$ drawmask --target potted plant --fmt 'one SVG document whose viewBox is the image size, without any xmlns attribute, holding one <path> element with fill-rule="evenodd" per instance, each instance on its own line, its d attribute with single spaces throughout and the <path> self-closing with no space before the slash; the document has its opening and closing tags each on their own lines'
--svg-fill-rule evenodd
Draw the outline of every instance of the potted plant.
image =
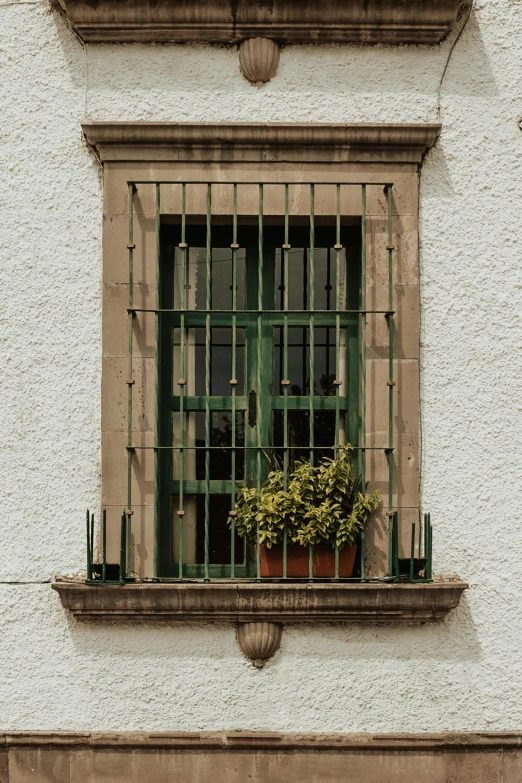
<svg viewBox="0 0 522 783">
<path fill-rule="evenodd" d="M 236 532 L 261 548 L 261 577 L 281 577 L 283 573 L 283 544 L 286 529 L 287 551 L 287 577 L 305 577 L 309 575 L 309 546 L 313 545 L 313 577 L 335 577 L 335 549 L 339 548 L 339 576 L 348 577 L 353 573 L 358 539 L 370 513 L 377 507 L 380 497 L 378 490 L 368 497 L 363 494 L 361 476 L 354 473 L 350 456 L 351 447 L 346 445 L 334 459 L 323 458 L 316 467 L 303 460 L 288 474 L 285 490 L 284 473 L 280 466 L 273 467 L 261 489 L 246 487 L 238 489 L 236 504 Z"/>
</svg>

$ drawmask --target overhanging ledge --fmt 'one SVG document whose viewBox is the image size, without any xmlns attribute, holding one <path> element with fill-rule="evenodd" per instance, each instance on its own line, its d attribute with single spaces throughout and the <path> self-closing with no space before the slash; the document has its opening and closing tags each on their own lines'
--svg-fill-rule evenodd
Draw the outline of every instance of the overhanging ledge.
<svg viewBox="0 0 522 783">
<path fill-rule="evenodd" d="M 441 129 L 440 123 L 187 123 L 164 122 L 94 122 L 82 124 L 82 128 L 87 142 L 96 149 L 102 162 L 153 161 L 257 161 L 264 162 L 313 160 L 319 162 L 359 162 L 420 163 L 428 149 L 436 142 Z"/>
<path fill-rule="evenodd" d="M 59 593 L 62 605 L 81 621 L 99 619 L 193 621 L 220 621 L 243 623 L 265 621 L 279 623 L 309 622 L 418 623 L 440 621 L 459 603 L 461 595 L 468 585 L 460 580 L 419 584 L 387 584 L 383 583 L 349 584 L 322 583 L 310 584 L 260 584 L 247 582 L 227 583 L 135 583 L 123 585 L 89 585 L 73 582 L 56 582 L 51 586 Z"/>
<path fill-rule="evenodd" d="M 337 0 L 325 0 L 321 3 L 308 0 L 184 0 L 52 0 L 60 5 L 78 36 L 88 42 L 161 42 L 235 44 L 248 38 L 265 37 L 286 44 L 320 43 L 397 44 L 437 44 L 448 34 L 455 23 L 469 8 L 471 0 Z"/>
</svg>

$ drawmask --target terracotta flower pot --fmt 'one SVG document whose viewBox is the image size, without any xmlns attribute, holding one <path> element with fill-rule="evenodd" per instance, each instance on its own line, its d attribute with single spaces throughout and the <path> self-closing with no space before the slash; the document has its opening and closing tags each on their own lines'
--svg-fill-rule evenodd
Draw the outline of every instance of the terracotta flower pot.
<svg viewBox="0 0 522 783">
<path fill-rule="evenodd" d="M 327 545 L 315 545 L 313 552 L 313 576 L 319 578 L 335 578 L 335 550 Z M 283 545 L 278 545 L 268 548 L 262 544 L 261 549 L 261 577 L 279 578 L 283 576 Z M 299 545 L 288 545 L 287 550 L 287 577 L 309 577 L 309 548 Z M 353 573 L 357 549 L 357 544 L 346 546 L 339 552 L 339 577 L 351 577 Z"/>
</svg>

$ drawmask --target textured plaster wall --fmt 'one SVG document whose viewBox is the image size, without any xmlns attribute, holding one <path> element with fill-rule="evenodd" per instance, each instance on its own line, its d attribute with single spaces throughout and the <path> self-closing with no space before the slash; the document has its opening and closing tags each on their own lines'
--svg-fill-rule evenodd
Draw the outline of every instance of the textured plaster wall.
<svg viewBox="0 0 522 783">
<path fill-rule="evenodd" d="M 522 135 L 516 121 L 522 110 L 522 4 L 513 0 L 485 0 L 476 4 L 468 25 L 455 48 L 440 93 L 441 140 L 425 160 L 421 184 L 422 367 L 423 503 L 435 522 L 435 563 L 438 573 L 458 573 L 472 585 L 458 610 L 440 625 L 419 628 L 291 627 L 285 631 L 282 650 L 263 672 L 255 670 L 241 655 L 228 627 L 132 627 L 80 625 L 69 619 L 48 583 L 56 572 L 81 572 L 83 565 L 83 512 L 99 503 L 101 192 L 97 163 L 82 142 L 80 124 L 83 118 L 117 120 L 433 121 L 438 118 L 439 84 L 453 38 L 436 48 L 301 47 L 283 50 L 278 76 L 260 91 L 241 79 L 235 51 L 217 48 L 161 46 L 81 46 L 56 12 L 50 13 L 44 2 L 0 3 L 0 292 L 1 387 L 0 392 L 0 724 L 7 729 L 180 730 L 231 728 L 325 731 L 516 729 L 522 723 L 521 484 L 522 467 L 521 376 Z"/>
</svg>

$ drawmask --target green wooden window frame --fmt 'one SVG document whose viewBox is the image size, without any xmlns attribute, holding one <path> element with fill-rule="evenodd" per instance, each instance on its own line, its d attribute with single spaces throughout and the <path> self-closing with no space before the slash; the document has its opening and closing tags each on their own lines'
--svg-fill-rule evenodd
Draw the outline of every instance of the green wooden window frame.
<svg viewBox="0 0 522 783">
<path fill-rule="evenodd" d="M 260 571 L 253 548 L 235 535 L 233 515 L 236 489 L 246 481 L 260 485 L 268 470 L 267 454 L 277 452 L 287 471 L 297 453 L 317 459 L 324 454 L 334 455 L 343 421 L 343 442 L 358 443 L 361 426 L 361 308 L 363 301 L 361 222 L 345 222 L 339 213 L 317 221 L 314 216 L 314 185 L 310 187 L 310 215 L 305 219 L 290 218 L 288 206 L 289 185 L 285 187 L 285 213 L 267 222 L 262 214 L 262 197 L 256 225 L 237 214 L 237 185 L 234 194 L 234 214 L 227 218 L 213 216 L 209 186 L 207 218 L 203 223 L 183 213 L 174 225 L 162 223 L 158 235 L 159 249 L 157 507 L 158 527 L 158 577 L 163 578 L 254 578 Z M 292 334 L 301 333 L 302 367 L 306 367 L 309 388 L 294 394 L 289 372 Z M 230 281 L 229 309 L 215 307 L 212 281 L 220 274 L 216 254 L 228 257 L 227 270 Z M 198 248 L 204 281 L 204 297 L 196 304 L 189 279 L 192 251 Z M 317 392 L 316 371 L 317 356 L 330 357 L 331 345 L 335 355 L 322 394 Z M 321 310 L 316 302 L 319 253 L 328 277 L 324 283 L 332 292 Z M 228 441 L 215 446 L 212 421 L 228 413 Z M 213 389 L 215 348 L 225 349 L 227 367 L 221 367 L 218 393 Z M 193 517 L 196 508 L 197 530 L 191 524 L 190 543 L 196 562 L 186 562 L 188 510 Z M 293 420 L 295 433 L 308 425 L 307 442 L 297 447 L 290 442 Z M 198 420 L 201 438 L 187 442 L 187 420 Z M 291 256 L 302 255 L 300 272 L 305 271 L 306 279 L 295 281 Z M 334 432 L 333 443 L 319 442 L 326 421 Z M 302 307 L 290 307 L 301 285 L 305 299 Z M 188 364 L 197 375 L 194 353 L 198 354 L 200 375 L 189 382 Z M 226 347 L 214 340 L 214 332 L 229 335 Z M 338 379 L 340 364 L 345 368 L 343 386 Z M 228 373 L 229 393 L 222 387 Z M 341 302 L 341 277 L 346 291 Z M 245 281 L 238 285 L 238 273 Z"/>
</svg>

